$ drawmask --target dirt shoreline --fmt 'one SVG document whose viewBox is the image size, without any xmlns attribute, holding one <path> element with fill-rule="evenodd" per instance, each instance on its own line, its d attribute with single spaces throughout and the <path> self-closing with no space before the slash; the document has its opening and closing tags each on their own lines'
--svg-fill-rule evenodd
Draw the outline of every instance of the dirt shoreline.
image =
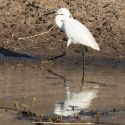
<svg viewBox="0 0 125 125">
<path fill-rule="evenodd" d="M 0 59 L 0 65 L 8 64 L 9 65 L 14 65 L 29 66 L 42 67 L 40 66 L 45 64 L 41 62 L 43 62 L 47 59 L 49 59 L 49 58 L 45 56 L 41 58 L 40 57 L 36 57 L 27 55 L 25 56 L 18 56 L 20 57 L 16 56 L 17 57 L 13 56 L 1 56 Z M 124 59 L 110 58 L 103 58 L 95 57 L 87 56 L 85 60 L 86 65 L 87 64 L 102 65 L 121 65 L 121 66 L 125 65 L 125 61 Z M 66 63 L 64 64 L 71 63 L 82 63 L 82 59 L 81 57 L 77 58 L 79 57 L 74 58 L 74 56 L 70 57 L 68 56 L 64 56 L 66 57 L 62 57 L 58 59 L 53 60 L 52 62 L 55 63 L 64 63 L 62 64 Z M 47 63 L 47 65 L 49 65 L 52 63 Z"/>
<path fill-rule="evenodd" d="M 93 1 L 95 0 L 83 1 L 73 1 L 75 0 L 69 1 L 65 0 L 61 1 L 55 0 L 51 1 L 51 0 L 45 1 L 47 0 L 21 0 L 23 1 L 17 0 L 18 1 L 12 0 L 13 1 L 5 0 L 0 0 L 0 13 L 1 17 L 0 24 L 0 57 L 6 56 L 13 57 L 30 57 L 41 58 L 49 58 L 63 53 L 66 46 L 67 36 L 62 32 L 55 26 L 48 34 L 41 35 L 34 38 L 18 40 L 19 37 L 25 37 L 35 35 L 49 30 L 52 25 L 55 25 L 54 20 L 55 15 L 43 16 L 43 14 L 47 12 L 56 10 L 61 7 L 65 7 L 69 9 L 74 18 L 75 18 L 86 26 L 92 33 L 99 45 L 101 50 L 99 52 L 92 49 L 84 46 L 85 48 L 86 60 L 102 60 L 106 61 L 107 60 L 117 62 L 125 62 L 125 35 L 124 37 L 125 30 L 124 19 L 125 15 L 124 10 L 125 12 L 125 3 L 121 0 L 117 1 L 113 0 L 104 0 L 106 1 L 101 0 Z M 75 45 L 71 44 L 67 51 L 67 55 L 59 60 L 76 60 L 81 61 L 82 57 L 79 49 L 79 45 Z"/>
</svg>

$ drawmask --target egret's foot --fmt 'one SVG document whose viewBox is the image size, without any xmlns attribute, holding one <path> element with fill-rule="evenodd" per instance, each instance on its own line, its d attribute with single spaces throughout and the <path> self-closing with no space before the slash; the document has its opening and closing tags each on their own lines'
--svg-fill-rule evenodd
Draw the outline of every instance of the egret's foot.
<svg viewBox="0 0 125 125">
<path fill-rule="evenodd" d="M 52 60 L 44 60 L 46 61 L 41 61 L 42 64 L 52 63 L 50 64 L 54 65 L 54 64 Z"/>
<path fill-rule="evenodd" d="M 52 63 L 52 61 L 50 60 L 44 60 L 46 61 L 41 61 L 42 64 L 48 63 Z"/>
<path fill-rule="evenodd" d="M 78 50 L 74 50 L 75 51 L 73 52 L 80 53 L 82 52 Z"/>
<path fill-rule="evenodd" d="M 84 85 L 84 77 L 83 75 L 82 82 Z"/>
</svg>

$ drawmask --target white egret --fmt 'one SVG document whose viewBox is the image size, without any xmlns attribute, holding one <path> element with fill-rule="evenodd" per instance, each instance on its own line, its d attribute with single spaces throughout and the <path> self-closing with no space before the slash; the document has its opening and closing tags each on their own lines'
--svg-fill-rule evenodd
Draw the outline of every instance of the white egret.
<svg viewBox="0 0 125 125">
<path fill-rule="evenodd" d="M 62 8 L 58 10 L 47 14 L 46 15 L 55 13 L 57 16 L 55 18 L 55 22 L 56 24 L 59 28 L 61 30 L 68 36 L 68 38 L 66 50 L 62 55 L 57 56 L 50 59 L 48 60 L 53 60 L 55 59 L 63 56 L 66 55 L 67 48 L 68 48 L 71 43 L 80 44 L 88 46 L 94 49 L 99 51 L 100 49 L 94 38 L 88 29 L 82 24 L 76 20 L 74 19 L 73 18 L 68 9 L 64 8 Z M 82 49 L 83 61 L 83 73 L 84 71 L 84 52 Z M 83 75 L 82 81 L 84 82 L 84 72 Z M 81 45 L 80 46 L 81 48 Z"/>
</svg>

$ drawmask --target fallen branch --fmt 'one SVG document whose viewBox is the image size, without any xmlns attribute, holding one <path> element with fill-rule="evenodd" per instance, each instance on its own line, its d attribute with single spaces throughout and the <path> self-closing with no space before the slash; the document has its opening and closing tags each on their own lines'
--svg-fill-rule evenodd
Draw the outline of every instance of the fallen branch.
<svg viewBox="0 0 125 125">
<path fill-rule="evenodd" d="M 46 34 L 51 31 L 54 26 L 52 26 L 48 31 L 38 34 L 28 37 L 18 38 L 18 40 L 25 39 L 27 39 L 35 37 L 41 35 Z"/>
<path fill-rule="evenodd" d="M 47 122 L 31 122 L 37 124 L 38 123 L 47 124 L 60 125 L 95 125 L 95 123 L 59 123 Z"/>
</svg>

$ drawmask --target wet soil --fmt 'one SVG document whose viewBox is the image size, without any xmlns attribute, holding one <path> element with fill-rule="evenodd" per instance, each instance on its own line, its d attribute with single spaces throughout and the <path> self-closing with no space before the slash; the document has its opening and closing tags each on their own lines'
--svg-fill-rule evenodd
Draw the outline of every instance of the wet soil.
<svg viewBox="0 0 125 125">
<path fill-rule="evenodd" d="M 125 35 L 124 37 L 125 29 L 125 23 L 124 19 L 125 15 L 125 4 L 124 0 L 96 0 L 82 0 L 84 1 L 78 0 L 79 1 L 71 0 L 65 0 L 61 1 L 55 0 L 51 1 L 51 0 L 45 1 L 47 0 L 15 0 L 0 0 L 0 17 L 1 15 L 0 24 L 0 56 L 20 56 L 23 54 L 34 57 L 47 58 L 60 54 L 64 52 L 66 46 L 67 36 L 62 32 L 55 26 L 48 34 L 41 35 L 34 38 L 19 40 L 16 38 L 30 36 L 41 33 L 46 31 L 53 25 L 55 25 L 54 20 L 54 15 L 46 16 L 42 15 L 51 11 L 57 10 L 58 8 L 65 7 L 69 9 L 74 18 L 75 18 L 86 26 L 92 33 L 99 45 L 101 50 L 98 52 L 88 47 L 85 46 L 86 58 L 102 60 L 108 59 L 113 60 L 125 60 Z M 76 59 L 81 60 L 81 53 L 78 52 L 79 48 L 79 45 L 72 45 L 68 48 L 67 55 L 62 59 L 72 59 L 72 58 Z M 18 53 L 20 55 L 15 55 Z"/>
</svg>

